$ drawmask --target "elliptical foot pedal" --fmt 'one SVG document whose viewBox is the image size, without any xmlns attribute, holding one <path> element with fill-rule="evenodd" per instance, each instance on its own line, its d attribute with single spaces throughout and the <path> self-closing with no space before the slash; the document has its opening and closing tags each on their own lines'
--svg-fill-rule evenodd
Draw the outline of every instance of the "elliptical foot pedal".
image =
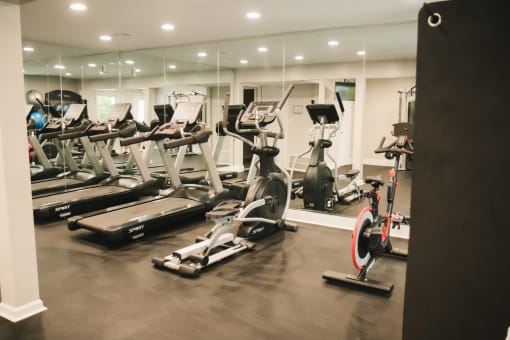
<svg viewBox="0 0 510 340">
<path fill-rule="evenodd" d="M 322 276 L 328 283 L 341 284 L 352 287 L 360 288 L 358 289 L 374 292 L 386 296 L 390 296 L 393 290 L 394 286 L 393 284 L 368 279 L 364 280 L 359 280 L 356 276 L 337 272 L 333 271 L 326 271 Z"/>
<path fill-rule="evenodd" d="M 246 247 L 246 249 L 251 250 L 255 249 L 256 243 L 250 241 L 246 239 L 244 239 L 239 242 L 240 245 Z"/>
<path fill-rule="evenodd" d="M 282 229 L 288 231 L 297 232 L 298 230 L 298 225 L 294 223 L 290 222 L 283 222 L 282 225 Z"/>
</svg>

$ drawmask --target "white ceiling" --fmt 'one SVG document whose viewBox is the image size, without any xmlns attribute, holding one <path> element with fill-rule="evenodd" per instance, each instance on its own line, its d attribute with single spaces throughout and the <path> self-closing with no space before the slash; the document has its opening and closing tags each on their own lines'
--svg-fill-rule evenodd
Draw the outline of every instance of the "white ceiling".
<svg viewBox="0 0 510 340">
<path fill-rule="evenodd" d="M 91 69 L 85 66 L 90 62 L 107 65 L 109 76 L 117 76 L 119 60 L 133 59 L 137 62 L 132 66 L 122 64 L 122 76 L 131 76 L 134 68 L 142 69 L 138 76 L 161 75 L 164 68 L 163 61 L 178 68 L 167 72 L 199 71 L 214 70 L 219 62 L 222 68 L 257 67 L 280 66 L 285 61 L 286 65 L 326 63 L 359 60 L 356 52 L 364 48 L 367 52 L 366 60 L 402 59 L 414 58 L 416 54 L 417 14 L 422 2 L 415 0 L 316 0 L 312 1 L 270 0 L 189 0 L 185 1 L 165 0 L 82 0 L 89 7 L 85 13 L 74 13 L 68 8 L 72 0 L 38 0 L 21 5 L 22 32 L 25 45 L 32 45 L 36 50 L 32 53 L 24 53 L 25 74 L 59 74 L 52 65 L 63 62 L 74 77 L 99 78 L 99 68 Z M 245 18 L 245 13 L 251 10 L 258 10 L 263 16 L 254 22 Z M 165 32 L 159 27 L 167 21 L 177 26 L 174 31 Z M 112 42 L 103 42 L 98 39 L 99 34 L 113 34 Z M 329 47 L 326 42 L 332 39 L 339 40 L 339 47 Z M 269 52 L 262 54 L 255 50 L 262 45 L 269 47 Z M 208 57 L 197 58 L 197 51 L 207 51 Z M 306 58 L 302 61 L 294 60 L 295 54 L 301 54 Z M 248 65 L 239 65 L 239 59 L 248 59 Z"/>
</svg>

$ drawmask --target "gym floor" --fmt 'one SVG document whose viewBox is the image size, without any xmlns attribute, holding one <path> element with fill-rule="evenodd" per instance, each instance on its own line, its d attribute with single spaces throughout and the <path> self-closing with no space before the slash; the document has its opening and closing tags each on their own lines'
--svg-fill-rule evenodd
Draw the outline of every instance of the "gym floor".
<svg viewBox="0 0 510 340">
<path fill-rule="evenodd" d="M 392 296 L 386 297 L 367 292 L 325 283 L 321 277 L 324 270 L 334 270 L 346 273 L 355 273 L 350 258 L 350 232 L 338 229 L 302 224 L 297 233 L 288 232 L 277 234 L 258 242 L 254 251 L 244 253 L 208 269 L 199 278 L 191 279 L 153 268 L 151 264 L 151 256 L 164 256 L 174 250 L 194 242 L 195 237 L 206 232 L 213 225 L 202 218 L 198 218 L 113 249 L 105 247 L 95 234 L 84 231 L 68 232 L 65 220 L 36 225 L 36 235 L 41 298 L 49 310 L 45 312 L 14 324 L 0 318 L 0 339 L 109 339 L 217 339 L 232 338 L 255 339 L 401 339 L 406 262 L 388 258 L 380 259 L 369 274 L 371 278 L 396 284 Z M 407 241 L 394 238 L 394 247 L 407 249 Z M 410 193 L 405 177 L 401 175 L 403 193 Z"/>
</svg>

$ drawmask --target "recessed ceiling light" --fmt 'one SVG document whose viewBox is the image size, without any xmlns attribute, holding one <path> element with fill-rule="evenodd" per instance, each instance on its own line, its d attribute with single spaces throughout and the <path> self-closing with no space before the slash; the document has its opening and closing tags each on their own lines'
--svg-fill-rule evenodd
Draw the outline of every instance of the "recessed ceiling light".
<svg viewBox="0 0 510 340">
<path fill-rule="evenodd" d="M 92 68 L 96 67 L 97 65 L 94 63 L 89 63 L 88 66 Z"/>
<path fill-rule="evenodd" d="M 99 71 L 100 76 L 101 75 L 105 75 L 105 72 L 101 71 Z"/>
<path fill-rule="evenodd" d="M 268 50 L 268 48 L 266 47 L 258 47 L 258 52 L 267 52 Z"/>
<path fill-rule="evenodd" d="M 248 60 L 244 59 L 243 59 L 239 61 L 241 62 L 239 63 L 244 64 L 248 64 Z"/>
<path fill-rule="evenodd" d="M 67 73 L 66 71 L 65 76 L 72 76 L 72 73 L 68 72 Z"/>
<path fill-rule="evenodd" d="M 259 12 L 251 11 L 246 13 L 246 17 L 250 19 L 257 19 L 261 17 L 261 14 Z"/>
<path fill-rule="evenodd" d="M 34 50 L 34 48 L 30 46 L 26 46 L 22 49 L 26 52 L 33 52 Z"/>
<path fill-rule="evenodd" d="M 85 4 L 81 3 L 73 3 L 68 7 L 72 10 L 77 11 L 83 11 L 87 10 L 87 6 Z"/>
<path fill-rule="evenodd" d="M 133 65 L 135 62 L 132 60 L 126 60 L 125 63 L 129 65 Z"/>
<path fill-rule="evenodd" d="M 197 55 L 200 57 L 206 57 L 207 55 L 207 53 L 205 52 L 199 52 Z"/>
<path fill-rule="evenodd" d="M 328 45 L 331 46 L 338 46 L 339 42 L 335 40 L 330 40 L 329 42 L 328 40 Z"/>
<path fill-rule="evenodd" d="M 167 67 L 171 69 L 176 69 L 176 65 L 172 64 Z"/>
<path fill-rule="evenodd" d="M 362 56 L 366 55 L 366 52 L 361 50 L 362 51 L 358 51 L 357 54 L 357 55 Z"/>
<path fill-rule="evenodd" d="M 109 35 L 101 35 L 99 38 L 100 40 L 105 41 L 111 41 L 112 39 L 113 38 Z"/>
<path fill-rule="evenodd" d="M 297 55 L 293 58 L 296 60 L 303 60 L 304 58 L 305 57 L 301 55 Z"/>
<path fill-rule="evenodd" d="M 170 31 L 175 29 L 175 26 L 172 24 L 166 23 L 162 25 L 161 26 L 161 27 L 163 30 Z"/>
<path fill-rule="evenodd" d="M 141 71 L 142 70 L 137 68 L 133 70 L 137 73 L 140 73 Z"/>
<path fill-rule="evenodd" d="M 65 65 L 59 64 L 58 64 L 54 65 L 55 70 L 56 69 L 60 69 L 61 70 L 65 69 Z"/>
</svg>

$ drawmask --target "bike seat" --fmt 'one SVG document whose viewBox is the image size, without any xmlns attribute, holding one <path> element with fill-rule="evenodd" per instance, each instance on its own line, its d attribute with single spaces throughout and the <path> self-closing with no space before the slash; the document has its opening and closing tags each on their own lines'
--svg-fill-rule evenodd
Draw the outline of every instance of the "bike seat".
<svg viewBox="0 0 510 340">
<path fill-rule="evenodd" d="M 365 182 L 373 186 L 374 187 L 378 187 L 384 185 L 384 181 L 380 175 L 376 176 L 370 176 L 365 178 Z"/>
<path fill-rule="evenodd" d="M 206 217 L 208 218 L 215 219 L 230 216 L 235 216 L 240 210 L 242 206 L 243 202 L 244 201 L 233 200 L 229 200 L 231 201 L 225 201 L 219 204 L 210 211 L 206 213 Z"/>
<path fill-rule="evenodd" d="M 348 171 L 345 174 L 345 176 L 349 177 L 353 177 L 359 174 L 360 171 L 356 169 L 352 169 Z"/>
</svg>

